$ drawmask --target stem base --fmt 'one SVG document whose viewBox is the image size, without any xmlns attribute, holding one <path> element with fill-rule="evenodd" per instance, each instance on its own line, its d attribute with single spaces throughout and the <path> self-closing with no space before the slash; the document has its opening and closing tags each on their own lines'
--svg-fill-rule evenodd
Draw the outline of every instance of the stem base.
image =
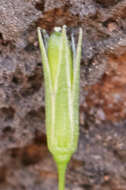
<svg viewBox="0 0 126 190">
<path fill-rule="evenodd" d="M 65 186 L 65 177 L 67 165 L 69 163 L 65 162 L 59 162 L 57 163 L 58 175 L 58 190 L 64 190 Z"/>
</svg>

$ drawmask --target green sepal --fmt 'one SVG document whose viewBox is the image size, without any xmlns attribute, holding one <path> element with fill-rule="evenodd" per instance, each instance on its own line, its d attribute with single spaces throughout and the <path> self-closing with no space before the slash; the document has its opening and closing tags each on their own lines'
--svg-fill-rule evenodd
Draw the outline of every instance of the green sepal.
<svg viewBox="0 0 126 190">
<path fill-rule="evenodd" d="M 46 111 L 46 126 L 48 147 L 54 158 L 56 162 L 58 168 L 59 178 L 59 190 L 64 190 L 64 185 L 65 171 L 68 163 L 72 155 L 77 147 L 79 131 L 79 88 L 80 70 L 80 66 L 82 35 L 82 30 L 80 29 L 78 42 L 76 56 L 72 56 L 71 50 L 68 39 L 67 40 L 66 29 L 64 25 L 62 31 L 63 32 L 54 32 L 50 37 L 48 43 L 48 58 L 44 45 L 40 29 L 38 29 L 38 34 L 44 72 L 45 86 Z"/>
</svg>

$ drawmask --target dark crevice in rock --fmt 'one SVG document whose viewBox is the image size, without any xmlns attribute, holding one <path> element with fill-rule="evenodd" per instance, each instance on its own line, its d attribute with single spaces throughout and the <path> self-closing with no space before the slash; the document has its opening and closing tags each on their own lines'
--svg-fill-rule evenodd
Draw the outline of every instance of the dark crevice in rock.
<svg viewBox="0 0 126 190">
<path fill-rule="evenodd" d="M 30 146 L 30 145 L 26 147 L 25 147 L 22 153 L 21 160 L 22 164 L 26 166 L 38 163 L 40 161 L 42 161 L 43 156 L 46 156 L 42 154 L 46 153 L 43 151 L 41 146 L 33 145 Z"/>
<path fill-rule="evenodd" d="M 27 121 L 32 120 L 30 121 L 35 121 L 39 119 L 39 120 L 43 121 L 45 118 L 45 108 L 43 107 L 41 107 L 37 110 L 32 110 L 26 114 L 28 115 L 25 116 L 25 120 Z"/>
<path fill-rule="evenodd" d="M 1 32 L 0 35 L 0 40 L 3 40 L 3 36 Z"/>
<path fill-rule="evenodd" d="M 79 187 L 81 187 L 85 189 L 86 190 L 93 190 L 93 186 L 89 184 L 84 184 Z"/>
<path fill-rule="evenodd" d="M 17 67 L 14 74 L 13 73 L 12 82 L 13 83 L 17 86 L 23 83 L 24 77 L 24 75 L 19 67 Z"/>
<path fill-rule="evenodd" d="M 43 145 L 47 146 L 47 138 L 45 133 L 40 133 L 40 131 L 36 130 L 35 131 L 34 143 L 39 145 L 43 144 Z"/>
<path fill-rule="evenodd" d="M 98 2 L 103 8 L 107 8 L 115 5 L 122 1 L 123 0 L 108 0 L 110 1 L 106 0 L 95 0 L 97 4 Z"/>
<path fill-rule="evenodd" d="M 0 109 L 0 113 L 1 119 L 4 119 L 4 121 L 9 121 L 13 120 L 15 112 L 15 109 L 12 107 L 7 107 L 9 108 L 4 107 Z"/>
<path fill-rule="evenodd" d="M 15 130 L 11 127 L 13 126 L 5 126 L 2 131 L 3 133 L 7 135 L 12 133 L 13 134 Z"/>
<path fill-rule="evenodd" d="M 45 158 L 46 158 L 46 157 L 48 153 L 47 148 L 43 143 L 42 145 L 42 141 L 38 143 L 38 140 L 34 141 L 33 139 L 33 143 L 32 143 L 21 148 L 15 148 L 9 149 L 9 153 L 12 159 L 14 159 L 18 161 L 18 165 L 28 166 L 29 165 L 35 164 L 41 161 Z M 41 135 L 41 141 L 43 137 L 43 136 L 41 133 L 40 137 Z"/>
<path fill-rule="evenodd" d="M 40 11 L 43 11 L 44 9 L 45 0 L 40 1 L 42 2 L 38 2 L 35 4 L 35 8 Z"/>
<path fill-rule="evenodd" d="M 33 45 L 33 43 L 30 43 L 23 49 L 27 52 L 32 52 L 37 50 L 38 48 Z"/>
<path fill-rule="evenodd" d="M 23 85 L 20 90 L 20 94 L 24 97 L 26 97 L 32 95 L 40 89 L 42 85 L 42 72 L 41 68 L 38 67 L 40 66 L 36 67 L 35 72 L 35 73 L 28 77 L 24 84 Z"/>
<path fill-rule="evenodd" d="M 5 166 L 1 166 L 3 167 L 0 167 L 0 184 L 4 183 L 6 181 L 6 177 L 7 169 Z"/>
</svg>

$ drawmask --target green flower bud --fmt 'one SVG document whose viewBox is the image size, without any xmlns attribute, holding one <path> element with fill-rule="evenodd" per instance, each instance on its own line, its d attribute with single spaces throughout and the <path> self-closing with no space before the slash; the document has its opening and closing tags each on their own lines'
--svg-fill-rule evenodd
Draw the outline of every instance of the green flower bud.
<svg viewBox="0 0 126 190">
<path fill-rule="evenodd" d="M 72 155 L 75 151 L 77 147 L 78 142 L 79 128 L 79 89 L 80 67 L 81 48 L 82 38 L 82 30 L 80 29 L 78 44 L 76 53 L 72 52 L 66 33 L 66 28 L 67 27 L 63 26 L 62 31 L 54 31 L 49 38 L 47 45 L 48 47 L 47 49 L 45 48 L 41 33 L 40 28 L 38 28 L 38 35 L 39 41 L 42 57 L 42 62 L 44 71 L 45 85 L 45 90 L 46 112 L 46 126 L 48 147 L 54 158 L 56 162 L 58 168 L 59 176 L 59 190 L 64 190 L 64 178 L 66 167 Z"/>
</svg>

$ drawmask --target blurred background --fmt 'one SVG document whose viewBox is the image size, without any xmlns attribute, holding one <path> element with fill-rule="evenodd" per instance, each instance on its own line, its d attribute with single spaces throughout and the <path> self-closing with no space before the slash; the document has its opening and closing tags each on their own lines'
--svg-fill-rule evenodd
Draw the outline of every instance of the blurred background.
<svg viewBox="0 0 126 190">
<path fill-rule="evenodd" d="M 126 0 L 29 0 L 0 0 L 0 190 L 57 190 L 57 172 L 55 164 L 47 148 L 45 130 L 45 113 L 44 94 L 43 75 L 41 63 L 40 52 L 38 44 L 36 29 L 39 26 L 45 29 L 50 33 L 55 26 L 61 26 L 65 24 L 68 26 L 68 36 L 72 32 L 77 40 L 78 28 L 82 26 L 83 32 L 83 40 L 81 70 L 80 91 L 80 135 L 78 151 L 73 156 L 67 171 L 66 190 L 126 190 Z"/>
</svg>

